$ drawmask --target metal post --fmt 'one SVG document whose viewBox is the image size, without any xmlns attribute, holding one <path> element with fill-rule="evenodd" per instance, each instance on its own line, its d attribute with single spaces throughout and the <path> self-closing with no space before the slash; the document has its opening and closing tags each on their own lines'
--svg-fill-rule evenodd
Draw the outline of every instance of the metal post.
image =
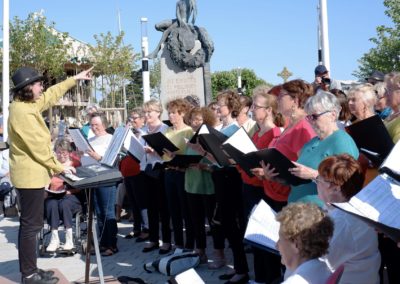
<svg viewBox="0 0 400 284">
<path fill-rule="evenodd" d="M 327 0 L 320 0 L 320 20 L 321 32 L 322 52 L 322 60 L 323 64 L 327 69 L 327 70 L 331 71 L 330 66 L 330 55 L 329 46 L 328 25 L 327 4 Z"/>
<path fill-rule="evenodd" d="M 3 0 L 3 51 L 2 84 L 3 89 L 2 92 L 3 123 L 3 141 L 7 141 L 8 135 L 7 123 L 9 115 L 9 92 L 10 88 L 9 75 L 9 0 Z"/>
<path fill-rule="evenodd" d="M 124 115 L 123 121 L 126 121 L 127 119 L 127 102 L 126 91 L 125 82 L 125 78 L 122 78 L 122 83 L 123 101 L 124 111 L 123 115 Z M 120 36 L 122 32 L 121 23 L 120 14 L 120 10 L 118 8 L 118 24 L 119 30 Z M 112 107 L 116 107 L 115 105 Z"/>
<path fill-rule="evenodd" d="M 242 81 L 241 74 L 242 70 L 239 66 L 237 69 L 237 90 L 239 95 L 242 95 Z"/>
<path fill-rule="evenodd" d="M 149 100 L 150 100 L 150 76 L 148 62 L 148 47 L 147 26 L 147 18 L 143 17 L 141 19 L 141 33 L 142 61 L 142 72 L 143 94 L 143 101 L 145 102 Z"/>
</svg>

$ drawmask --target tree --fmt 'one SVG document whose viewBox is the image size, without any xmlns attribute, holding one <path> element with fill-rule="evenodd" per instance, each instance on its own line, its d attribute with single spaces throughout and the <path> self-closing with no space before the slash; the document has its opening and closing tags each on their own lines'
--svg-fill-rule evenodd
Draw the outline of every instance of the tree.
<svg viewBox="0 0 400 284">
<path fill-rule="evenodd" d="M 50 79 L 64 77 L 64 64 L 59 64 L 69 61 L 68 52 L 71 45 L 66 43 L 66 39 L 69 33 L 60 33 L 55 30 L 55 23 L 46 24 L 46 18 L 42 15 L 35 13 L 30 13 L 26 20 L 22 20 L 17 17 L 10 24 L 10 73 L 13 74 L 20 66 L 30 66 L 47 75 Z"/>
<path fill-rule="evenodd" d="M 101 103 L 103 106 L 110 107 L 117 107 L 116 101 L 120 101 L 122 104 L 122 86 L 131 78 L 131 74 L 135 67 L 134 61 L 136 56 L 133 51 L 133 49 L 130 45 L 124 46 L 123 41 L 124 33 L 122 32 L 114 38 L 109 31 L 107 34 L 94 35 L 96 42 L 96 46 L 89 46 L 91 56 L 92 56 L 91 60 L 95 66 L 95 71 L 96 76 L 101 76 L 102 82 L 100 85 L 99 90 L 106 96 L 106 100 Z M 120 104 L 119 104 L 118 107 L 126 107 Z M 110 105 L 108 105 L 108 100 L 110 100 Z"/>
<path fill-rule="evenodd" d="M 237 79 L 238 75 L 236 69 L 229 71 L 224 71 L 216 72 L 212 73 L 211 78 L 212 90 L 213 98 L 215 98 L 218 92 L 227 89 L 237 89 Z M 267 83 L 262 79 L 257 77 L 253 70 L 245 68 L 241 70 L 242 86 L 242 90 L 244 94 L 250 96 L 254 88 L 259 85 L 264 84 L 271 85 Z"/>
<path fill-rule="evenodd" d="M 153 63 L 150 68 L 150 86 L 152 90 L 152 93 L 155 94 L 159 95 L 161 92 L 161 64 L 160 59 L 154 59 Z"/>
<path fill-rule="evenodd" d="M 372 38 L 369 40 L 377 46 L 370 49 L 359 61 L 360 65 L 358 70 L 354 72 L 354 75 L 360 79 L 368 77 L 374 70 L 378 70 L 387 73 L 400 70 L 400 1 L 396 0 L 384 0 L 384 4 L 387 8 L 385 14 L 393 20 L 394 26 L 392 27 L 387 27 L 382 25 L 377 27 L 377 37 Z"/>
<path fill-rule="evenodd" d="M 129 110 L 133 109 L 135 107 L 141 106 L 143 103 L 142 78 L 142 69 L 132 71 L 131 76 L 131 80 L 127 86 L 126 91 L 128 103 L 127 108 Z"/>
</svg>

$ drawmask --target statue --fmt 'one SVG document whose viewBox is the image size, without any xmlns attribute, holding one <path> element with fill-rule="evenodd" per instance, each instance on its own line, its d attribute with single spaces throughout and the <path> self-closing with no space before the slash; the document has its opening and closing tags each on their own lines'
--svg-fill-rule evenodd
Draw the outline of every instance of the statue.
<svg viewBox="0 0 400 284">
<path fill-rule="evenodd" d="M 214 49 L 213 43 L 205 29 L 194 25 L 197 14 L 197 9 L 196 0 L 179 0 L 176 5 L 176 19 L 162 21 L 155 26 L 156 30 L 163 32 L 162 38 L 156 48 L 148 57 L 151 59 L 156 58 L 159 51 L 160 51 L 162 44 L 166 44 L 166 46 L 170 52 L 171 60 L 182 69 L 202 67 L 205 63 L 209 62 Z M 199 40 L 202 47 L 193 54 L 191 52 L 195 46 L 195 40 Z"/>
</svg>

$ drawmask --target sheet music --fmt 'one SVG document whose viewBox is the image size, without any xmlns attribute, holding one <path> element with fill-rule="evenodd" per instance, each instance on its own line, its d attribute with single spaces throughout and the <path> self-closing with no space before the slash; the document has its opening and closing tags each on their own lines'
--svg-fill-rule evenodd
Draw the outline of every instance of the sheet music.
<svg viewBox="0 0 400 284">
<path fill-rule="evenodd" d="M 279 222 L 275 220 L 276 213 L 265 201 L 261 200 L 256 206 L 251 215 L 249 219 L 244 238 L 270 248 L 277 250 L 276 245 L 279 238 L 279 230 L 280 226 Z"/>
<path fill-rule="evenodd" d="M 142 160 L 145 155 L 145 151 L 143 146 L 140 142 L 138 138 L 131 132 L 133 131 L 129 131 L 125 139 L 124 144 L 124 148 L 128 151 L 139 160 Z"/>
<path fill-rule="evenodd" d="M 335 206 L 339 207 L 345 210 L 370 219 L 388 226 L 400 229 L 400 219 L 398 215 L 400 211 L 400 187 L 398 184 L 391 182 L 390 178 L 386 175 L 379 175 L 364 188 L 347 203 L 335 203 Z"/>
<path fill-rule="evenodd" d="M 400 173 L 400 165 L 399 161 L 400 153 L 400 143 L 398 142 L 397 142 L 386 159 L 381 166 L 382 167 L 386 167 L 397 173 Z"/>
<path fill-rule="evenodd" d="M 245 154 L 256 151 L 258 150 L 247 133 L 243 127 L 241 127 L 222 144 L 226 144 L 228 143 Z"/>
<path fill-rule="evenodd" d="M 92 147 L 82 134 L 80 130 L 81 129 L 68 129 L 69 133 L 76 147 L 81 151 L 86 153 L 88 150 L 92 150 Z"/>
<path fill-rule="evenodd" d="M 206 284 L 193 268 L 190 269 L 185 271 L 175 276 L 175 281 L 179 284 L 191 283 L 192 284 Z"/>
<path fill-rule="evenodd" d="M 199 136 L 201 134 L 209 134 L 209 129 L 208 131 L 207 125 L 203 124 L 200 128 L 198 132 Z"/>
<path fill-rule="evenodd" d="M 111 141 L 100 163 L 103 164 L 113 167 L 118 155 L 124 142 L 125 138 L 127 134 L 130 129 L 127 127 L 123 127 L 121 126 L 116 129 L 114 133 Z"/>
</svg>

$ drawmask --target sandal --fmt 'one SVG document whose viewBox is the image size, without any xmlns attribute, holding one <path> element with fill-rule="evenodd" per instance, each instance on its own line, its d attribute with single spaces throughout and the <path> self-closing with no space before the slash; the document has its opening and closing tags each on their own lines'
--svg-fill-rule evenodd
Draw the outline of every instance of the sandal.
<svg viewBox="0 0 400 284">
<path fill-rule="evenodd" d="M 116 248 L 108 248 L 100 254 L 102 255 L 100 256 L 108 257 L 106 256 L 111 256 L 117 253 L 118 251 L 118 249 Z"/>
</svg>

